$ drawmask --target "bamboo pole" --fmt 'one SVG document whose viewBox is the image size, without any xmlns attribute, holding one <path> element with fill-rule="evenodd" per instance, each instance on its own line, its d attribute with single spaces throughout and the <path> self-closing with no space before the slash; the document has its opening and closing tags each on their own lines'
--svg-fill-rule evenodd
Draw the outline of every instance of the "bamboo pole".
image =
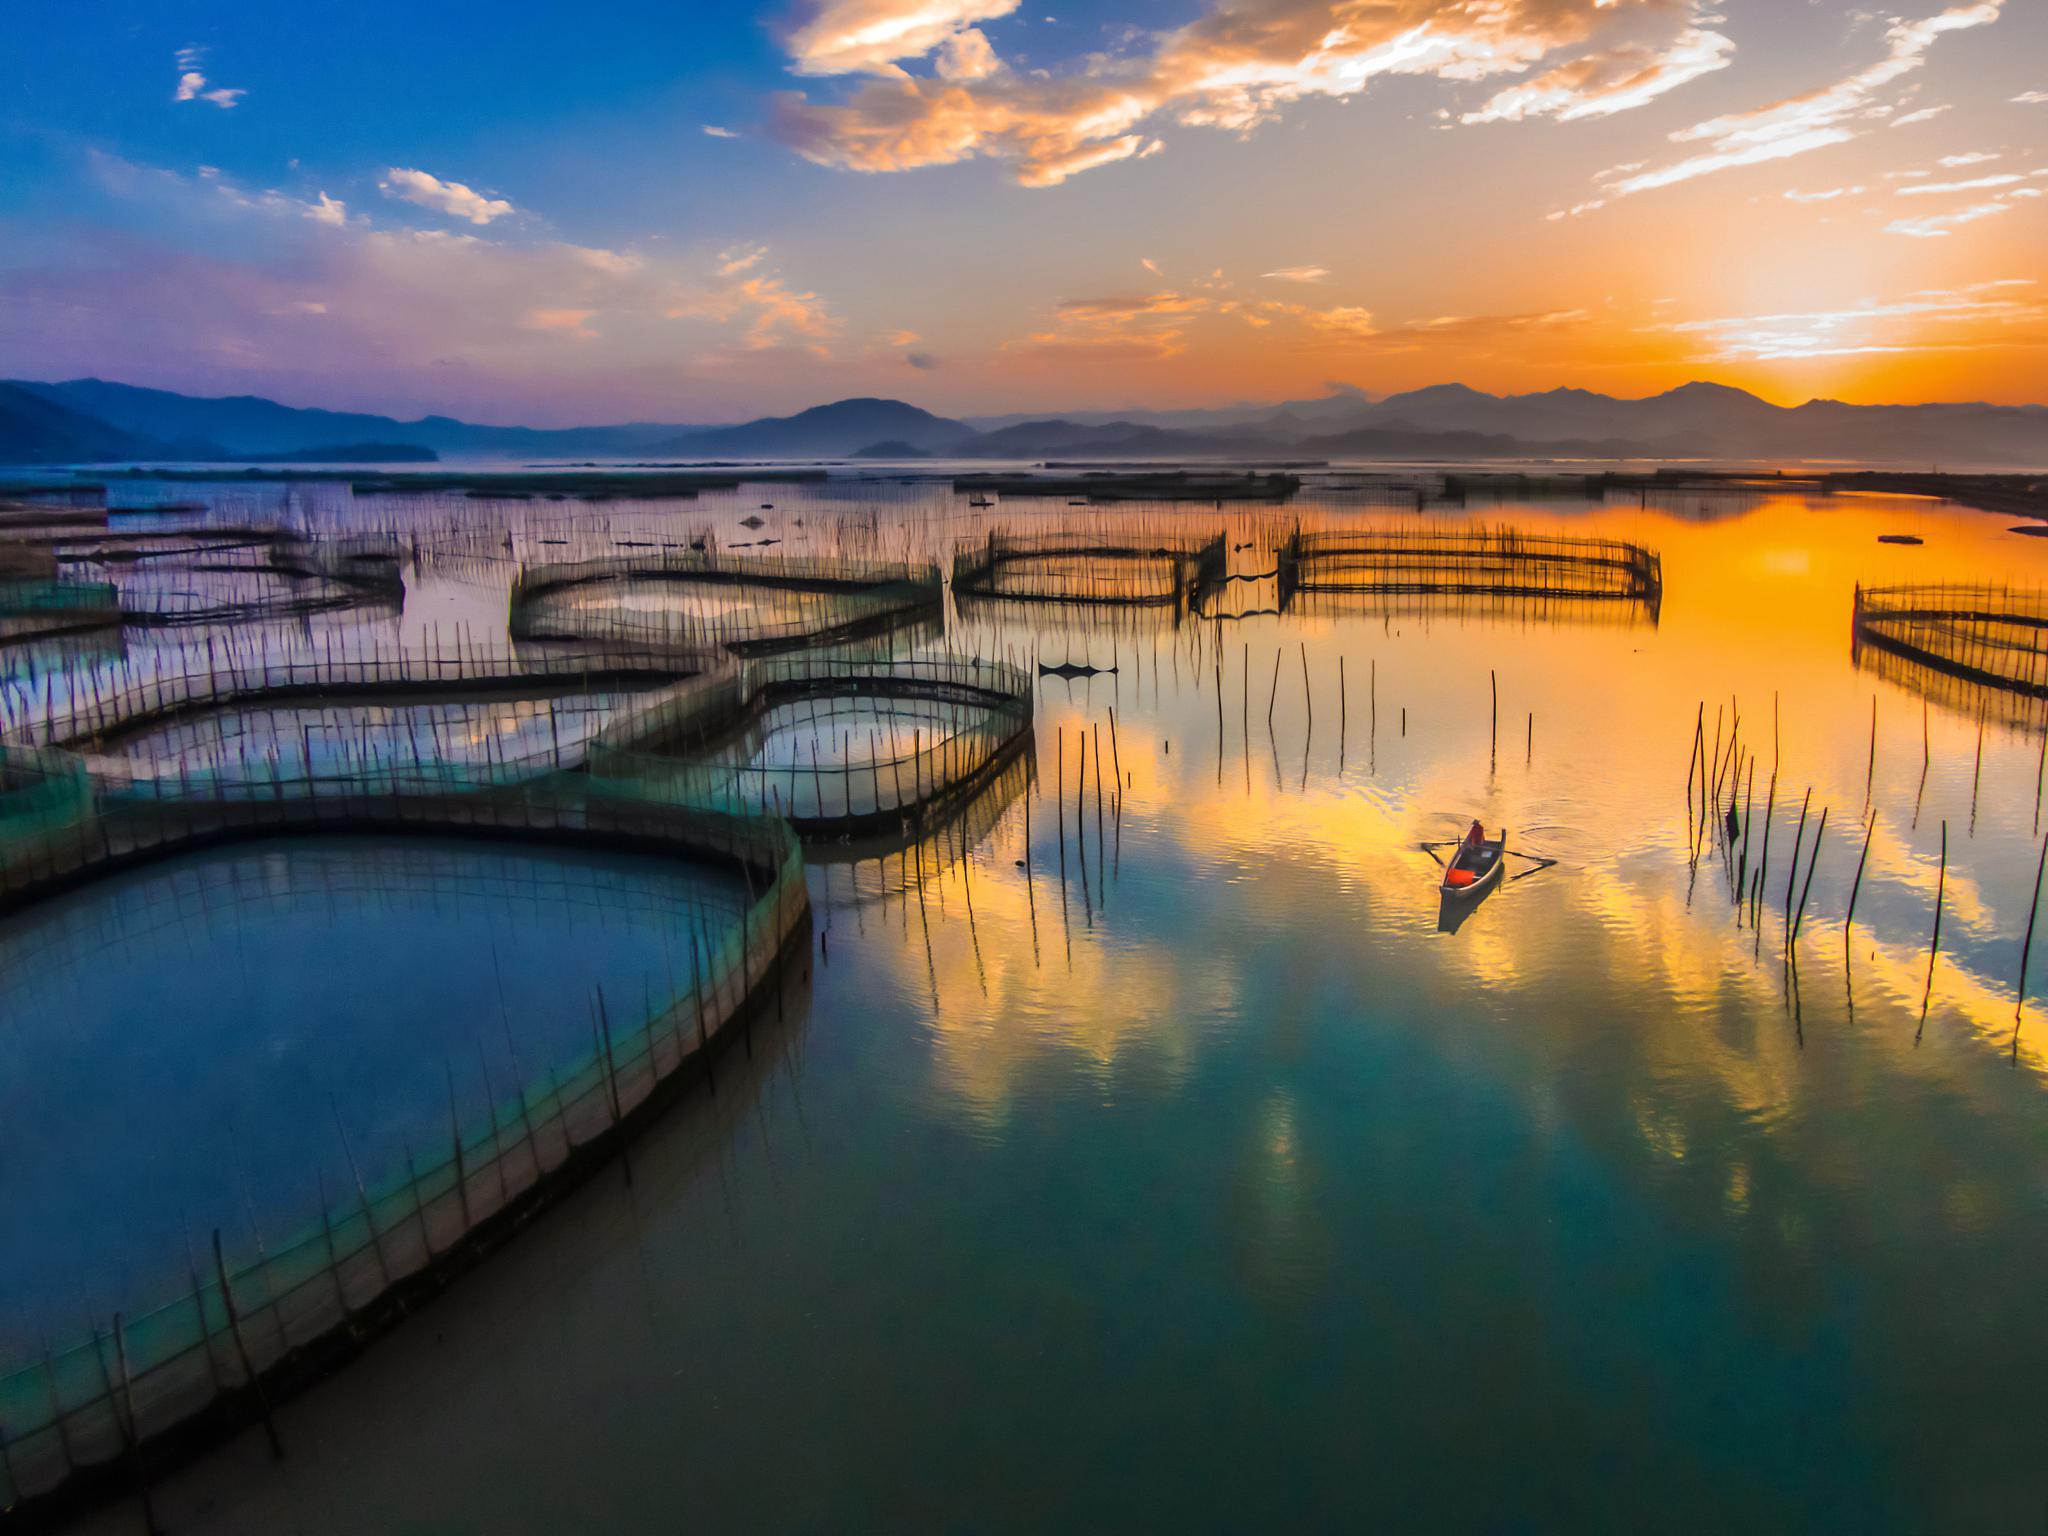
<svg viewBox="0 0 2048 1536">
<path fill-rule="evenodd" d="M 1844 925 L 1845 965 L 1850 957 L 1850 935 L 1861 882 L 1873 838 L 1876 817 L 1874 810 L 1870 816 L 1866 837 L 1856 870 Z"/>
<path fill-rule="evenodd" d="M 257 1401 L 267 1440 L 274 1460 L 282 1460 L 284 1452 L 276 1429 L 271 1405 L 262 1381 L 253 1364 L 242 1329 L 239 1313 L 234 1300 L 230 1280 L 225 1266 L 220 1230 L 215 1227 L 212 1231 L 212 1244 L 218 1282 L 230 1330 L 247 1383 Z"/>
<path fill-rule="evenodd" d="M 1823 814 L 1816 832 L 1816 840 L 1810 855 L 1806 878 L 1801 890 L 1797 913 L 1794 919 L 1791 934 L 1791 942 L 1795 942 L 1803 923 L 1803 917 L 1818 861 L 1828 817 L 1828 807 L 1823 807 Z"/>
<path fill-rule="evenodd" d="M 2040 902 L 2044 872 L 2048 872 L 2048 839 L 2044 839 L 2042 854 L 2037 862 L 2037 876 L 2030 905 L 2016 988 L 2016 1006 L 2015 1011 L 2016 1031 L 2023 1012 L 2026 993 L 2026 979 L 2034 933 Z"/>
<path fill-rule="evenodd" d="M 1795 844 L 1792 852 L 1784 908 L 1785 932 L 1789 943 L 1793 895 L 1797 882 L 1800 853 L 1803 842 L 1803 831 L 1810 810 L 1811 790 L 1810 786 L 1802 803 L 1802 810 L 1795 837 Z"/>
<path fill-rule="evenodd" d="M 1931 997 L 1931 990 L 1938 954 L 1943 904 L 1945 892 L 1946 844 L 1946 819 L 1941 824 L 1941 848 L 1933 931 L 1921 1020 L 1923 1029 Z"/>
</svg>

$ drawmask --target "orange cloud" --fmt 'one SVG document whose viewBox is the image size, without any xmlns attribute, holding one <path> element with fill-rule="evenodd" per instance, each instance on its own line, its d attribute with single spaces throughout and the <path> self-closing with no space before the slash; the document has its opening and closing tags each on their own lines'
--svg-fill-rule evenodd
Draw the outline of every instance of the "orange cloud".
<svg viewBox="0 0 2048 1536">
<path fill-rule="evenodd" d="M 1218 8 L 1160 39 L 1152 53 L 1128 59 L 1097 56 L 1069 74 L 1004 70 L 969 22 L 1012 10 L 1015 0 L 832 0 L 788 40 L 797 72 L 879 74 L 835 103 L 783 92 L 771 106 L 772 135 L 815 163 L 870 172 L 895 171 L 986 156 L 1011 162 L 1022 185 L 1050 187 L 1086 169 L 1158 151 L 1161 142 L 1138 131 L 1153 116 L 1167 113 L 1182 124 L 1247 132 L 1300 98 L 1354 96 L 1382 75 L 1430 75 L 1453 82 L 1522 73 L 1558 55 L 1569 54 L 1528 86 L 1501 93 L 1469 119 L 1596 116 L 1633 108 L 1725 64 L 1733 45 L 1697 24 L 1704 12 L 1696 0 L 1251 0 Z M 939 50 L 939 79 L 913 78 L 895 61 Z"/>
</svg>

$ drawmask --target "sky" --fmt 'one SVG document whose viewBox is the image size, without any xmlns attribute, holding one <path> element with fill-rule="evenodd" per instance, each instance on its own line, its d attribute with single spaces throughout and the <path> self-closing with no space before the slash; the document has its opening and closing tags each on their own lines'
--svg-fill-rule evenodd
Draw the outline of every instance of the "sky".
<svg viewBox="0 0 2048 1536">
<path fill-rule="evenodd" d="M 562 5 L 218 0 L 12 0 L 0 99 L 0 377 L 102 377 L 201 394 L 254 393 L 302 405 L 535 424 L 741 420 L 862 393 L 905 399 L 944 414 L 1215 405 L 1312 397 L 1339 383 L 1379 394 L 1451 380 L 1502 393 L 1572 386 L 1637 397 L 1705 377 L 1775 399 L 2048 401 L 2048 3 L 2038 0 L 1548 0 L 800 0 L 765 7 L 711 0 Z"/>
</svg>

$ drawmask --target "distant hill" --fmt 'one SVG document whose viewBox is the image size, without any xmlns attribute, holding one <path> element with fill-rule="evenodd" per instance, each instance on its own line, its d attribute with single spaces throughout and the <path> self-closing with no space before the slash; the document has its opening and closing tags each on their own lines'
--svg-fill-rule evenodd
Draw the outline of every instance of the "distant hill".
<svg viewBox="0 0 2048 1536">
<path fill-rule="evenodd" d="M 932 454 L 956 451 L 976 436 L 971 428 L 899 401 L 870 398 L 854 398 L 816 407 L 786 418 L 765 418 L 737 426 L 689 429 L 652 446 L 652 453 L 731 457 L 847 457 L 879 443 L 901 444 Z"/>
<path fill-rule="evenodd" d="M 335 444 L 380 444 L 463 454 L 501 453 L 553 457 L 635 454 L 685 428 L 675 424 L 626 424 L 586 428 L 542 429 L 477 425 L 435 415 L 405 422 L 388 416 L 286 406 L 257 396 L 199 397 L 94 379 L 53 383 L 14 381 L 14 386 L 138 437 L 166 444 L 217 444 L 215 457 L 277 460 Z"/>
<path fill-rule="evenodd" d="M 202 398 L 93 379 L 0 385 L 0 459 L 47 463 L 111 458 L 297 460 L 411 461 L 415 453 L 593 459 L 651 457 L 718 460 L 916 457 L 1146 459 L 1288 457 L 1506 458 L 1510 457 L 1832 459 L 1877 464 L 2032 469 L 2048 468 L 2048 407 L 1957 404 L 1862 406 L 1818 400 L 1787 409 L 1726 385 L 1698 382 L 1636 400 L 1570 388 L 1500 397 L 1453 382 L 1375 399 L 1345 386 L 1313 400 L 1197 411 L 1066 414 L 955 420 L 898 400 L 859 397 L 732 426 L 631 423 L 562 429 L 486 426 L 435 416 L 405 422 L 382 416 L 297 408 L 253 396 Z"/>
<path fill-rule="evenodd" d="M 0 464 L 52 464 L 125 459 L 147 450 L 150 444 L 103 421 L 50 400 L 22 387 L 0 383 Z"/>
</svg>

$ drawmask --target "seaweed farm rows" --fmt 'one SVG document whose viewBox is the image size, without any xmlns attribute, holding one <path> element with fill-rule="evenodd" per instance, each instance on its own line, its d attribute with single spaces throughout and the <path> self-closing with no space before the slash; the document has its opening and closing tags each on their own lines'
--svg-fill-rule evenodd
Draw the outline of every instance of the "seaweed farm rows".
<svg viewBox="0 0 2048 1536">
<path fill-rule="evenodd" d="M 1194 1520 L 1187 1460 L 1272 1469 L 1207 1506 L 1210 1520 L 1315 1525 L 1314 1471 L 1361 1443 L 1376 1487 L 1440 1481 L 1432 1428 L 1461 1415 L 1483 1474 L 1444 1495 L 1458 1511 L 1598 1448 L 1557 1405 L 1610 1394 L 1677 1324 L 1724 1377 L 1707 1399 L 1655 1397 L 1658 1441 L 1616 1430 L 1653 1489 L 1690 1474 L 1658 1447 L 1697 1447 L 1728 1524 L 1807 1498 L 1857 1524 L 1943 1527 L 1975 1497 L 2027 1508 L 2040 1479 L 2000 1447 L 1961 1382 L 2020 1392 L 2047 1365 L 2012 1245 L 2038 1250 L 2041 945 L 2030 943 L 2048 713 L 2033 542 L 1960 507 L 1747 484 L 1615 487 L 1304 471 L 1252 484 L 1003 480 L 705 476 L 626 496 L 606 477 L 116 479 L 100 494 L 25 497 L 0 519 L 0 1249 L 17 1258 L 0 1316 L 0 1507 L 27 1529 L 69 1522 L 330 1530 L 445 1518 L 457 1482 L 475 1525 L 617 1527 L 685 1506 L 713 1526 L 832 1527 L 826 1490 L 867 1488 L 877 1524 L 914 1527 L 996 1485 L 1041 1488 L 1024 1525 L 1131 1507 Z M 1481 819 L 1520 861 L 1497 892 L 1450 913 L 1426 849 Z M 1252 1413 L 1235 1362 L 1281 1359 L 1303 1411 Z M 1507 1273 L 1527 1307 L 1476 1299 L 1458 1330 L 1412 1320 Z M 1086 1447 L 1113 1444 L 1132 1505 L 1090 1504 Z M 1927 1421 L 1892 1490 L 1843 1472 Z M 1843 1357 L 1822 1297 L 1898 1347 Z M 1957 1286 L 1985 1321 L 1960 1346 L 1931 1297 Z M 1782 1449 L 1824 1421 L 1855 1453 L 1806 1463 Z M 1928 1231 L 2001 1236 L 1936 1268 Z M 1410 1383 L 1397 1413 L 1358 1396 L 1365 1378 Z M 1848 1299 L 1827 1278 L 1844 1252 L 1871 1278 Z M 1165 1382 L 1190 1406 L 1147 1446 Z"/>
</svg>

